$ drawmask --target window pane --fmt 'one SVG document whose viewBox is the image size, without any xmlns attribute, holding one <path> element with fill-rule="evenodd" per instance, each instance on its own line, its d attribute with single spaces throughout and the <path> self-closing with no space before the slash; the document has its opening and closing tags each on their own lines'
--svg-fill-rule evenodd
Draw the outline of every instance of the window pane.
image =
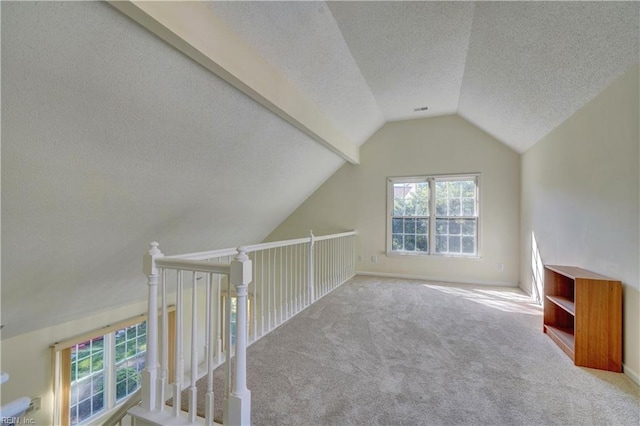
<svg viewBox="0 0 640 426">
<path fill-rule="evenodd" d="M 405 238 L 405 250 L 410 251 L 416 250 L 415 249 L 415 236 L 413 235 L 406 235 Z"/>
<path fill-rule="evenodd" d="M 127 341 L 136 337 L 136 327 L 134 326 L 127 328 Z"/>
<path fill-rule="evenodd" d="M 448 199 L 448 205 L 449 209 L 448 212 L 448 216 L 460 216 L 461 214 L 461 202 L 459 198 Z"/>
<path fill-rule="evenodd" d="M 102 336 L 93 340 L 91 346 L 92 344 L 92 352 L 95 353 L 103 351 L 104 345 L 104 339 Z"/>
<path fill-rule="evenodd" d="M 70 407 L 70 424 L 73 425 L 77 424 L 79 420 L 78 419 L 78 408 L 77 404 L 75 404 Z"/>
<path fill-rule="evenodd" d="M 460 194 L 464 197 L 474 197 L 475 199 L 475 182 L 471 180 L 467 181 L 463 181 L 462 184 L 462 194 Z"/>
<path fill-rule="evenodd" d="M 394 234 L 403 232 L 403 219 L 397 218 L 393 218 L 392 221 L 392 231 Z"/>
<path fill-rule="evenodd" d="M 465 236 L 463 237 L 462 238 L 462 252 L 466 254 L 475 254 L 476 250 L 475 249 L 475 238 L 473 237 Z"/>
<path fill-rule="evenodd" d="M 436 235 L 439 235 L 448 234 L 449 230 L 449 220 L 447 219 L 436 219 Z"/>
<path fill-rule="evenodd" d="M 77 379 L 81 379 L 89 375 L 90 371 L 91 362 L 91 358 L 84 358 L 83 360 L 79 361 L 78 360 L 77 368 L 78 372 L 77 373 Z"/>
<path fill-rule="evenodd" d="M 132 366 L 128 365 L 118 368 L 116 374 L 116 399 L 118 400 L 123 398 L 130 394 L 137 389 L 140 383 L 140 372 L 135 368 L 136 363 L 133 361 Z"/>
<path fill-rule="evenodd" d="M 126 348 L 125 343 L 121 343 L 121 344 L 116 345 L 116 362 L 119 362 L 125 359 L 126 355 Z"/>
<path fill-rule="evenodd" d="M 116 331 L 115 335 L 116 337 L 116 344 L 118 344 L 124 342 L 126 339 L 126 331 L 127 330 L 124 329 Z"/>
<path fill-rule="evenodd" d="M 436 182 L 436 212 L 438 216 L 476 216 L 476 200 L 475 179 L 464 179 L 455 181 L 444 181 Z"/>
<path fill-rule="evenodd" d="M 429 186 L 428 182 L 415 183 L 415 199 L 416 197 L 415 206 L 416 204 L 415 214 L 421 216 L 425 216 L 429 214 Z"/>
<path fill-rule="evenodd" d="M 99 352 L 92 357 L 92 364 L 91 369 L 92 367 L 92 372 L 94 372 L 102 370 L 104 366 L 103 363 L 103 352 Z"/>
<path fill-rule="evenodd" d="M 93 413 L 96 413 L 104 409 L 104 394 L 105 393 L 101 392 L 93 396 L 92 401 L 92 407 Z"/>
<path fill-rule="evenodd" d="M 439 253 L 446 253 L 448 250 L 448 240 L 446 236 L 441 236 L 437 235 L 436 238 L 436 252 Z"/>
<path fill-rule="evenodd" d="M 465 216 L 475 216 L 475 199 L 471 198 L 463 198 L 462 203 L 462 208 L 463 210 L 462 215 Z"/>
<path fill-rule="evenodd" d="M 71 386 L 70 398 L 70 402 L 73 406 L 73 404 L 77 404 L 78 400 L 78 387 L 77 383 L 73 383 Z"/>
<path fill-rule="evenodd" d="M 460 235 L 461 233 L 461 224 L 459 220 L 450 220 L 449 223 L 449 235 Z"/>
<path fill-rule="evenodd" d="M 475 236 L 476 234 L 476 220 L 470 219 L 468 220 L 463 220 L 462 223 L 462 234 L 464 235 Z"/>
<path fill-rule="evenodd" d="M 411 234 L 415 233 L 415 228 L 416 222 L 415 224 L 415 219 L 404 219 L 405 224 L 404 229 L 405 234 Z"/>
<path fill-rule="evenodd" d="M 90 397 L 91 393 L 91 386 L 92 382 L 89 378 L 89 380 L 84 380 L 78 383 L 77 382 L 78 400 L 80 401 Z"/>
<path fill-rule="evenodd" d="M 416 234 L 425 234 L 425 236 L 428 232 L 428 220 L 426 219 L 420 219 L 416 220 Z"/>
<path fill-rule="evenodd" d="M 99 374 L 92 379 L 92 392 L 95 394 L 104 390 L 104 374 Z"/>
<path fill-rule="evenodd" d="M 448 252 L 451 253 L 460 253 L 461 249 L 461 244 L 460 237 L 458 236 L 449 236 L 448 241 Z"/>
<path fill-rule="evenodd" d="M 428 215 L 429 195 L 429 186 L 427 182 L 419 182 L 415 183 L 393 183 L 393 201 L 394 205 L 393 216 L 423 216 Z"/>
<path fill-rule="evenodd" d="M 392 249 L 395 250 L 402 250 L 404 245 L 403 240 L 403 236 L 399 234 L 393 234 L 392 241 Z"/>
<path fill-rule="evenodd" d="M 91 399 L 87 399 L 79 404 L 78 407 L 78 422 L 80 422 L 88 418 L 92 415 L 91 404 Z"/>
<path fill-rule="evenodd" d="M 447 216 L 448 214 L 447 203 L 446 198 L 442 198 L 444 199 L 437 199 L 436 202 L 436 215 L 439 216 Z"/>
<path fill-rule="evenodd" d="M 428 241 L 426 236 L 422 235 L 418 235 L 416 238 L 416 251 L 427 252 L 428 250 Z"/>
<path fill-rule="evenodd" d="M 447 182 L 448 190 L 449 197 L 455 198 L 459 198 L 461 195 L 461 182 L 457 181 L 450 181 L 452 182 Z"/>
<path fill-rule="evenodd" d="M 406 188 L 406 184 L 402 183 L 396 183 L 393 185 L 394 197 L 394 216 L 404 216 L 405 208 Z"/>
</svg>

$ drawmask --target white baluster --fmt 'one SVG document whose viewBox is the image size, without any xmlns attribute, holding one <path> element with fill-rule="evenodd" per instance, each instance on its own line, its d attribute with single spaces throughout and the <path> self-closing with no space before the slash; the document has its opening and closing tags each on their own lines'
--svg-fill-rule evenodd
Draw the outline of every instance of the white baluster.
<svg viewBox="0 0 640 426">
<path fill-rule="evenodd" d="M 147 349 L 145 367 L 141 374 L 142 382 L 142 407 L 151 411 L 155 410 L 156 406 L 157 375 L 158 363 L 157 359 L 158 343 L 158 311 L 157 302 L 158 268 L 156 267 L 155 260 L 163 256 L 161 252 L 158 248 L 158 242 L 152 242 L 148 251 L 143 257 L 143 272 L 147 275 L 148 281 L 148 306 L 147 329 Z"/>
<path fill-rule="evenodd" d="M 184 365 L 183 342 L 183 271 L 177 271 L 176 298 L 176 312 L 175 317 L 176 327 L 175 360 L 175 374 L 173 390 L 173 414 L 176 418 L 180 415 L 181 409 L 181 399 L 182 385 L 184 378 Z"/>
<path fill-rule="evenodd" d="M 261 319 L 261 336 L 265 336 L 265 316 L 264 312 L 265 306 L 265 294 L 264 289 L 265 285 L 264 268 L 264 250 L 261 250 L 260 253 L 261 260 L 260 264 L 261 274 L 260 273 L 261 280 L 260 303 L 261 307 L 260 311 Z"/>
<path fill-rule="evenodd" d="M 284 275 L 285 277 L 284 282 L 285 292 L 284 290 L 285 306 L 285 320 L 290 318 L 291 314 L 290 309 L 291 308 L 290 303 L 290 295 L 289 288 L 290 284 L 289 263 L 290 265 L 289 256 L 289 245 L 284 248 L 285 251 L 284 258 L 285 267 L 284 265 Z"/>
<path fill-rule="evenodd" d="M 279 286 L 278 303 L 278 307 L 280 315 L 278 324 L 282 324 L 284 317 L 284 309 L 285 305 L 283 302 L 284 293 L 283 290 L 283 280 L 284 276 L 283 267 L 283 260 L 284 256 L 283 251 L 283 247 L 280 247 L 280 251 L 279 274 Z"/>
<path fill-rule="evenodd" d="M 225 411 L 224 425 L 250 425 L 251 401 L 251 394 L 246 385 L 246 366 L 247 332 L 247 288 L 252 276 L 252 263 L 249 259 L 244 248 L 240 247 L 236 258 L 231 264 L 231 280 L 235 287 L 237 300 L 236 329 L 236 365 L 233 390 L 225 403 Z"/>
<path fill-rule="evenodd" d="M 212 291 L 213 279 L 212 274 L 207 274 L 206 291 L 206 316 L 205 349 L 207 364 L 207 391 L 205 399 L 205 424 L 208 426 L 212 426 L 214 422 L 214 397 L 213 382 L 214 360 L 214 331 L 213 318 L 214 316 L 212 302 Z"/>
<path fill-rule="evenodd" d="M 197 275 L 195 270 L 192 275 L 192 324 L 191 331 L 191 370 L 190 375 L 191 385 L 189 389 L 189 404 L 188 417 L 190 422 L 195 422 L 197 409 L 197 388 L 196 384 L 197 380 L 198 372 L 197 329 Z"/>
<path fill-rule="evenodd" d="M 271 259 L 271 249 L 268 249 L 268 257 L 267 270 L 268 268 L 267 274 L 268 278 L 267 289 L 267 303 L 268 325 L 267 332 L 270 332 L 272 329 L 272 310 L 271 303 L 272 283 L 271 276 L 272 278 L 271 269 L 272 264 Z"/>
<path fill-rule="evenodd" d="M 257 309 L 258 311 L 257 302 L 257 293 L 258 289 L 257 278 L 257 268 L 253 268 L 253 277 L 252 281 L 253 287 L 252 302 L 251 309 L 252 321 L 253 321 L 251 333 L 251 340 L 256 341 L 258 337 L 258 320 Z M 257 254 L 255 251 L 252 255 L 255 263 L 257 263 Z"/>
<path fill-rule="evenodd" d="M 217 283 L 216 288 L 216 306 L 215 325 L 216 347 L 216 365 L 221 363 L 223 347 L 222 340 L 222 323 L 221 296 L 221 287 L 222 275 L 217 274 L 216 279 Z"/>
<path fill-rule="evenodd" d="M 167 271 L 163 269 L 161 277 L 162 277 L 161 291 L 162 295 L 162 312 L 161 316 L 162 324 L 161 354 L 160 371 L 160 376 L 158 380 L 157 399 L 156 405 L 160 411 L 164 411 L 166 404 L 165 390 L 166 390 L 168 370 L 168 325 L 166 281 Z"/>
<path fill-rule="evenodd" d="M 315 300 L 315 294 L 314 287 L 315 285 L 314 280 L 315 276 L 314 265 L 314 236 L 313 231 L 310 231 L 309 253 L 308 262 L 308 305 L 311 305 Z"/>
<path fill-rule="evenodd" d="M 227 283 L 227 288 L 225 302 L 225 311 L 223 329 L 223 333 L 225 341 L 224 345 L 225 353 L 225 380 L 224 384 L 225 394 L 225 398 L 229 396 L 231 388 L 231 360 L 232 356 L 231 331 L 231 309 L 232 305 L 231 300 L 231 282 L 228 276 Z M 237 321 L 236 323 L 236 329 L 237 327 Z"/>
</svg>

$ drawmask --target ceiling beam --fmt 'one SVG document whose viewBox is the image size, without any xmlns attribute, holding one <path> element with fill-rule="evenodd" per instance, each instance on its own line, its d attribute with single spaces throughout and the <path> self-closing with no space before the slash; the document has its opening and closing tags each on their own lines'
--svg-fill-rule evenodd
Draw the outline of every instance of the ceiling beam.
<svg viewBox="0 0 640 426">
<path fill-rule="evenodd" d="M 319 108 L 303 93 L 284 77 L 282 72 L 270 64 L 256 51 L 249 46 L 202 2 L 158 2 L 136 1 L 108 1 L 112 6 L 218 76 L 256 101 L 336 154 L 353 164 L 359 164 L 359 146 L 340 132 Z"/>
</svg>

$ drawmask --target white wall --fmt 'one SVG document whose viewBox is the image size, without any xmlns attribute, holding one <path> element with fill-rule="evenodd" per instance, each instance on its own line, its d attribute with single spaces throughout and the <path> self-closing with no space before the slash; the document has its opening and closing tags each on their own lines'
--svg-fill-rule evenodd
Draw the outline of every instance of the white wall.
<svg viewBox="0 0 640 426">
<path fill-rule="evenodd" d="M 531 291 L 531 235 L 534 234 L 543 263 L 575 265 L 622 281 L 624 286 L 623 318 L 625 371 L 637 379 L 640 368 L 640 286 L 639 265 L 640 261 L 639 154 L 639 106 L 638 66 L 635 66 L 522 156 L 521 285 L 526 291 Z"/>
<path fill-rule="evenodd" d="M 451 115 L 440 117 L 390 123 L 385 125 L 361 147 L 361 164 L 357 166 L 348 164 L 343 166 L 291 215 L 268 236 L 268 241 L 305 236 L 311 228 L 317 235 L 353 229 L 358 229 L 358 253 L 364 260 L 357 265 L 358 271 L 377 273 L 414 276 L 449 281 L 517 285 L 519 276 L 519 226 L 520 172 L 519 155 L 459 116 Z M 386 204 L 387 177 L 471 172 L 481 172 L 480 259 L 466 259 L 436 256 L 426 257 L 389 257 L 385 256 Z M 377 263 L 371 263 L 371 256 L 377 256 Z M 505 265 L 501 272 L 499 265 Z"/>
</svg>

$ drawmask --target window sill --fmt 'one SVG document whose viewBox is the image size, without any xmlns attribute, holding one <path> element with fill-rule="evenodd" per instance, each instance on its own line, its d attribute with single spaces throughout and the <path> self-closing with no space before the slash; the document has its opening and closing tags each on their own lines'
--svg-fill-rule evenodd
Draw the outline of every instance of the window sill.
<svg viewBox="0 0 640 426">
<path fill-rule="evenodd" d="M 414 252 L 388 252 L 384 254 L 388 257 L 395 257 L 400 258 L 404 257 L 419 258 L 448 259 L 449 260 L 480 260 L 483 258 L 479 255 L 463 255 L 441 254 L 430 254 Z"/>
</svg>

